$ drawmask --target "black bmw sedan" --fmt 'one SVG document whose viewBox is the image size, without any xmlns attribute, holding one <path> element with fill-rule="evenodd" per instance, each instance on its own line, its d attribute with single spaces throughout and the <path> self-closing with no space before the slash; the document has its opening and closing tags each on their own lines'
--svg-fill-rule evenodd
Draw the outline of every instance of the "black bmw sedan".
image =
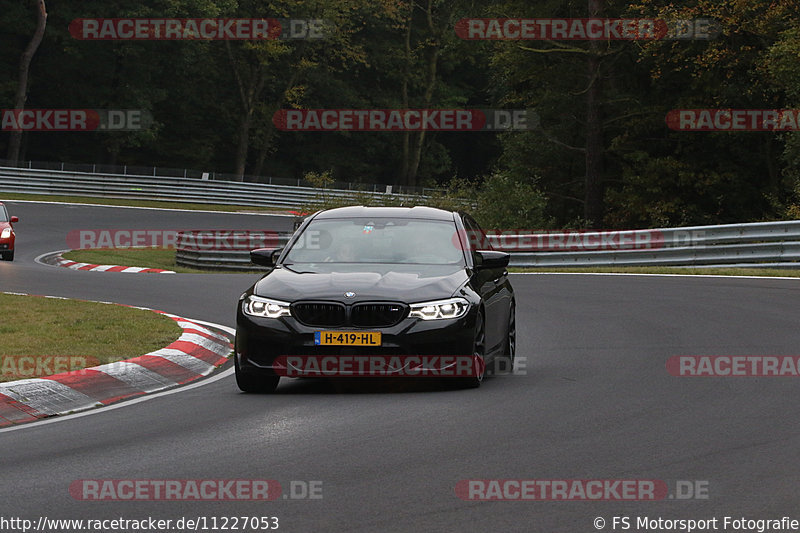
<svg viewBox="0 0 800 533">
<path fill-rule="evenodd" d="M 429 375 L 452 377 L 465 387 L 478 387 L 486 373 L 502 364 L 505 369 L 512 368 L 516 341 L 514 291 L 508 279 L 509 254 L 492 250 L 476 222 L 467 214 L 425 207 L 401 208 L 355 206 L 321 211 L 307 218 L 283 249 L 251 251 L 252 262 L 274 268 L 243 294 L 238 303 L 235 349 L 235 370 L 238 387 L 245 392 L 273 392 L 282 376 Z"/>
</svg>

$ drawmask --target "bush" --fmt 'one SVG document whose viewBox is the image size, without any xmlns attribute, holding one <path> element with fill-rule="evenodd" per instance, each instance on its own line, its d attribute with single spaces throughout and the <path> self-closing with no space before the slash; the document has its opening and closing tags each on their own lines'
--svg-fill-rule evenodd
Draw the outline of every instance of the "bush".
<svg viewBox="0 0 800 533">
<path fill-rule="evenodd" d="M 471 213 L 483 228 L 500 229 L 523 229 L 527 230 L 547 228 L 554 223 L 546 214 L 547 201 L 542 192 L 537 189 L 531 181 L 523 182 L 513 178 L 506 172 L 496 171 L 485 179 L 482 186 L 477 192 L 477 206 Z"/>
<path fill-rule="evenodd" d="M 444 191 L 438 191 L 426 197 L 415 195 L 379 195 L 366 191 L 354 191 L 344 196 L 332 196 L 325 191 L 327 185 L 333 181 L 328 170 L 322 174 L 312 173 L 306 174 L 305 179 L 321 189 L 315 200 L 302 206 L 303 212 L 312 213 L 319 210 L 356 205 L 371 206 L 394 206 L 407 207 L 422 205 L 453 211 L 463 211 L 472 215 L 483 228 L 490 229 L 539 229 L 551 226 L 553 222 L 546 214 L 546 198 L 532 183 L 520 181 L 510 177 L 507 173 L 498 171 L 486 177 L 481 186 L 460 178 L 453 178 Z"/>
</svg>

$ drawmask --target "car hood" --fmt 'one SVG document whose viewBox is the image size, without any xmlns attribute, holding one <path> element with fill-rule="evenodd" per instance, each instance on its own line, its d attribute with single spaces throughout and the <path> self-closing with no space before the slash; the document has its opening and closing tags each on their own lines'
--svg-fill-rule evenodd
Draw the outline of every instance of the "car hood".
<svg viewBox="0 0 800 533">
<path fill-rule="evenodd" d="M 8 222 L 0 222 L 0 231 L 1 231 L 7 227 L 11 228 L 13 226 Z"/>
<path fill-rule="evenodd" d="M 254 285 L 253 291 L 255 295 L 291 302 L 302 299 L 318 299 L 344 301 L 344 292 L 355 292 L 355 297 L 346 300 L 350 302 L 387 300 L 411 303 L 441 298 L 449 298 L 469 279 L 465 270 L 461 265 L 332 264 L 295 264 L 274 269 Z"/>
</svg>

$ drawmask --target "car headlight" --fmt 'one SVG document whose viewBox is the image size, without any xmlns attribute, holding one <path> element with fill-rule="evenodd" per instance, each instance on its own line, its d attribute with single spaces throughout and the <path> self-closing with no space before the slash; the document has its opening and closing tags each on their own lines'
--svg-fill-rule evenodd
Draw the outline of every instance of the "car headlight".
<svg viewBox="0 0 800 533">
<path fill-rule="evenodd" d="M 409 317 L 416 317 L 423 320 L 452 319 L 460 318 L 466 314 L 469 308 L 469 302 L 463 298 L 450 298 L 452 299 L 442 300 L 412 304 L 410 308 Z"/>
<path fill-rule="evenodd" d="M 264 298 L 251 295 L 244 300 L 244 313 L 252 316 L 270 318 L 278 318 L 284 316 L 291 316 L 290 307 L 289 303 Z"/>
<path fill-rule="evenodd" d="M 4 228 L 0 234 L 0 238 L 6 239 L 11 237 L 12 232 L 11 228 Z"/>
</svg>

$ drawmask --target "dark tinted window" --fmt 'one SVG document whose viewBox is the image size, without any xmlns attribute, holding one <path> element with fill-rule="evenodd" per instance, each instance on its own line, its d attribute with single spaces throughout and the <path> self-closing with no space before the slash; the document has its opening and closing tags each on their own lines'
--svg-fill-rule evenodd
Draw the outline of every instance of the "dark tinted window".
<svg viewBox="0 0 800 533">
<path fill-rule="evenodd" d="M 470 249 L 475 250 L 493 250 L 491 243 L 484 232 L 473 218 L 465 214 L 462 219 L 466 229 L 467 235 L 467 239 Z"/>
<path fill-rule="evenodd" d="M 454 223 L 450 221 L 377 217 L 379 218 L 321 219 L 312 221 L 305 229 L 287 255 L 285 263 L 381 263 L 404 264 L 463 264 L 464 256 L 459 246 Z"/>
</svg>

